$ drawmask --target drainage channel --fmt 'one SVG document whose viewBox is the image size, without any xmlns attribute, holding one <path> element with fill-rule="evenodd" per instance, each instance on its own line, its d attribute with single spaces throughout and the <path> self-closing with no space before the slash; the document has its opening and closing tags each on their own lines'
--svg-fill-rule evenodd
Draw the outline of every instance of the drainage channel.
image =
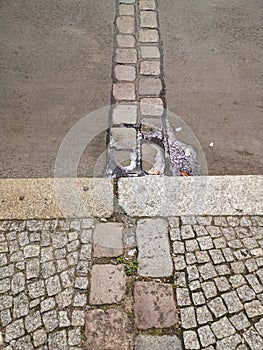
<svg viewBox="0 0 263 350">
<path fill-rule="evenodd" d="M 142 1 L 132 0 L 117 0 L 115 25 L 112 76 L 113 85 L 111 99 L 112 103 L 109 114 L 109 124 L 107 158 L 107 176 L 114 178 L 156 175 L 187 176 L 202 174 L 197 164 L 197 155 L 195 149 L 177 138 L 174 129 L 181 130 L 177 122 L 170 124 L 166 107 L 163 55 L 161 43 L 157 1 L 153 0 Z"/>
</svg>

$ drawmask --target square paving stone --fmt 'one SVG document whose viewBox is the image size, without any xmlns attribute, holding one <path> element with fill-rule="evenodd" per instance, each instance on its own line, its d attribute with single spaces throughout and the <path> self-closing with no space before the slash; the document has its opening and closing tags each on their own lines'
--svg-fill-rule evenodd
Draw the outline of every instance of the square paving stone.
<svg viewBox="0 0 263 350">
<path fill-rule="evenodd" d="M 115 309 L 110 309 L 105 311 L 100 309 L 90 310 L 87 314 L 86 321 L 85 333 L 87 341 L 86 342 L 85 350 L 124 350 L 128 350 L 128 341 L 126 333 L 127 321 L 127 315 L 124 313 Z"/>
<path fill-rule="evenodd" d="M 135 323 L 136 327 L 140 329 L 161 328 L 169 327 L 177 323 L 178 319 L 177 311 L 174 300 L 173 289 L 171 285 L 162 283 L 150 282 L 135 282 L 134 294 L 135 306 L 134 305 L 135 313 Z"/>
<path fill-rule="evenodd" d="M 95 265 L 92 267 L 91 274 L 90 302 L 90 304 L 95 305 L 109 304 L 116 303 L 120 302 L 123 297 L 125 293 L 125 285 L 126 277 L 124 271 L 124 266 L 122 265 L 114 266 L 116 265 Z"/>
<path fill-rule="evenodd" d="M 117 257 L 123 254 L 123 225 L 118 223 L 102 223 L 96 225 L 94 232 L 94 257 L 100 258 L 105 257 Z"/>
<path fill-rule="evenodd" d="M 182 348 L 181 343 L 177 336 L 154 336 L 140 335 L 136 338 L 135 349 L 136 350 L 181 350 Z"/>
</svg>

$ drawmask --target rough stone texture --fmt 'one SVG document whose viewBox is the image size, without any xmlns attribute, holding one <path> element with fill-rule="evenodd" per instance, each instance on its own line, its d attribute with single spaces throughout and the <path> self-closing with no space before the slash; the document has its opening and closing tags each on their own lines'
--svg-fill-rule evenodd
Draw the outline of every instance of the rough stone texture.
<svg viewBox="0 0 263 350">
<path fill-rule="evenodd" d="M 135 317 L 135 322 L 136 326 L 140 329 L 158 328 L 162 328 L 169 327 L 177 323 L 178 319 L 177 312 L 173 296 L 173 289 L 171 285 L 167 284 L 151 282 L 136 282 L 134 289 L 134 299 L 135 303 L 134 307 Z"/>
<path fill-rule="evenodd" d="M 136 339 L 135 346 L 135 350 L 180 350 L 182 349 L 180 340 L 179 340 L 177 336 L 160 336 L 162 337 L 155 336 L 139 335 Z"/>
<path fill-rule="evenodd" d="M 96 225 L 93 238 L 94 240 L 94 257 L 115 257 L 121 255 L 123 252 L 123 230 L 124 228 L 122 224 L 116 223 L 102 223 Z"/>
<path fill-rule="evenodd" d="M 160 51 L 158 47 L 159 46 L 148 46 L 140 45 L 140 55 L 142 59 L 159 59 L 160 57 Z"/>
<path fill-rule="evenodd" d="M 115 70 L 115 75 L 117 80 L 122 81 L 134 81 L 136 77 L 136 70 L 134 66 L 122 65 L 116 65 Z"/>
<path fill-rule="evenodd" d="M 118 34 L 116 37 L 117 45 L 121 48 L 134 48 L 135 46 L 135 37 L 131 35 L 122 34 Z"/>
<path fill-rule="evenodd" d="M 159 96 L 162 89 L 162 84 L 160 79 L 156 78 L 145 77 L 141 77 L 139 80 L 139 93 L 142 97 L 144 95 L 155 96 Z"/>
<path fill-rule="evenodd" d="M 133 16 L 134 14 L 134 6 L 132 5 L 120 4 L 119 7 L 119 15 L 122 16 Z"/>
<path fill-rule="evenodd" d="M 139 9 L 142 10 L 154 10 L 156 7 L 155 0 L 140 0 L 139 3 Z"/>
<path fill-rule="evenodd" d="M 159 117 L 162 116 L 163 112 L 163 103 L 161 99 L 159 98 L 142 98 L 140 101 L 140 110 L 142 115 L 146 115 Z"/>
<path fill-rule="evenodd" d="M 108 350 L 116 349 L 121 350 L 128 350 L 128 342 L 126 334 L 127 322 L 127 318 L 126 314 L 117 310 L 113 309 L 103 310 L 97 309 L 95 310 L 91 310 L 87 312 L 86 319 L 85 333 L 87 340 L 85 349 L 99 350 L 103 349 Z"/>
<path fill-rule="evenodd" d="M 118 101 L 125 101 L 123 100 L 129 101 L 133 101 L 136 99 L 135 92 L 135 87 L 133 83 L 115 83 L 117 84 L 113 84 L 113 94 L 114 98 Z"/>
<path fill-rule="evenodd" d="M 140 29 L 139 32 L 139 42 L 146 43 L 157 43 L 159 40 L 159 35 L 157 30 L 155 29 Z"/>
<path fill-rule="evenodd" d="M 90 304 L 95 305 L 108 304 L 117 303 L 121 301 L 125 293 L 125 277 L 124 268 L 122 264 L 117 266 L 113 265 L 104 265 L 93 265 L 91 272 L 91 282 L 90 293 L 89 298 Z"/>
<path fill-rule="evenodd" d="M 158 24 L 157 21 L 157 17 L 156 12 L 152 11 L 140 11 L 140 27 L 147 28 L 157 28 Z"/>
<path fill-rule="evenodd" d="M 160 62 L 158 61 L 145 61 L 147 60 L 140 62 L 140 74 L 145 75 L 160 75 Z"/>
<path fill-rule="evenodd" d="M 138 247 L 139 252 L 138 257 L 138 274 L 142 276 L 160 277 L 171 276 L 173 271 L 173 265 L 172 260 L 170 254 L 170 250 L 168 238 L 168 225 L 166 221 L 162 219 L 146 219 L 142 220 L 139 220 L 137 224 L 136 236 Z"/>
<path fill-rule="evenodd" d="M 118 48 L 120 49 L 116 49 L 116 61 L 117 63 L 128 64 L 130 63 L 133 64 L 137 63 L 137 53 L 136 49 L 128 48 Z"/>
<path fill-rule="evenodd" d="M 127 123 L 128 124 L 135 124 L 137 121 L 137 107 L 138 106 L 129 104 L 127 105 L 116 105 L 114 109 L 112 115 L 114 125 L 115 124 Z"/>
<path fill-rule="evenodd" d="M 121 16 L 117 18 L 117 27 L 119 31 L 119 33 L 124 34 L 133 34 L 135 31 L 135 21 L 134 17 L 126 16 Z"/>
</svg>

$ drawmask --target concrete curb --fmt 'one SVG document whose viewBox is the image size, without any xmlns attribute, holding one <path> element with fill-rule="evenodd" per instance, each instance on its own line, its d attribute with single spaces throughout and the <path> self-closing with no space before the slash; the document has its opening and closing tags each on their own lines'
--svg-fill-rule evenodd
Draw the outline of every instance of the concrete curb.
<svg viewBox="0 0 263 350">
<path fill-rule="evenodd" d="M 58 202 L 54 179 L 0 179 L 0 220 L 13 219 L 21 220 L 26 219 L 39 219 L 81 217 L 109 217 L 121 211 L 133 217 L 171 216 L 200 215 L 263 215 L 263 176 L 219 176 L 197 177 L 161 177 L 153 176 L 145 178 L 123 178 L 118 181 L 117 194 L 118 206 L 114 208 L 115 197 L 113 180 L 107 179 L 82 178 L 77 180 L 76 189 L 86 209 L 85 213 L 75 206 L 71 196 L 70 188 L 75 179 L 59 179 L 58 181 L 63 192 L 63 198 Z"/>
</svg>

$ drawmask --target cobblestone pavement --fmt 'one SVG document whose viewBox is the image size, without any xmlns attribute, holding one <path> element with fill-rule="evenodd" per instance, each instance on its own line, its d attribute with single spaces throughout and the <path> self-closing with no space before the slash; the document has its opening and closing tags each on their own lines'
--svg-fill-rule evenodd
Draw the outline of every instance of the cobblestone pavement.
<svg viewBox="0 0 263 350">
<path fill-rule="evenodd" d="M 1 325 L 0 348 L 6 350 L 37 349 L 41 350 L 92 349 L 154 350 L 179 349 L 242 349 L 261 350 L 263 343 L 263 217 L 186 217 L 135 219 L 120 217 L 118 222 L 96 222 L 92 219 L 73 220 L 11 221 L 0 221 L 0 319 Z"/>
</svg>

